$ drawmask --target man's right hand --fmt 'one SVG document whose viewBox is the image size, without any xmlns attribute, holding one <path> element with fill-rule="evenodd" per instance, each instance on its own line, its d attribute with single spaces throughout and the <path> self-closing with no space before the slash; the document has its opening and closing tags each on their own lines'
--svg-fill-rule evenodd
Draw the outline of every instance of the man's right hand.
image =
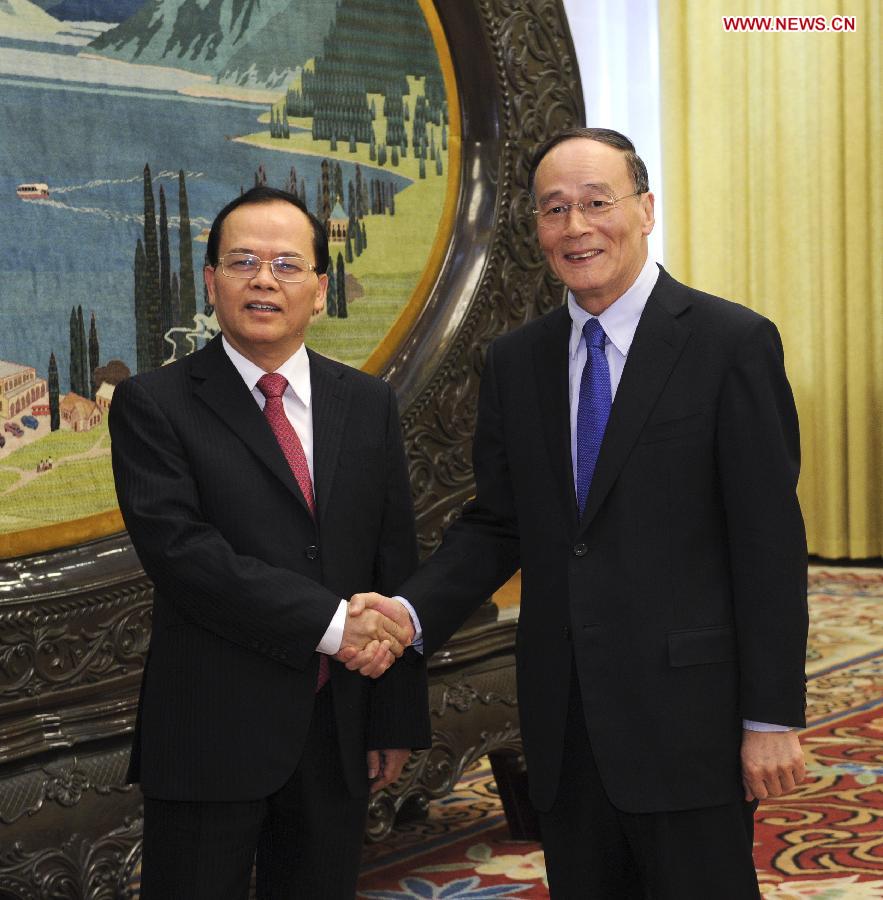
<svg viewBox="0 0 883 900">
<path fill-rule="evenodd" d="M 414 635 L 414 627 L 407 609 L 396 600 L 377 593 L 354 594 L 349 603 L 347 622 L 368 615 L 379 615 L 394 623 L 397 628 L 396 635 L 406 647 L 412 642 Z M 402 653 L 395 653 L 392 646 L 386 646 L 385 642 L 375 640 L 364 646 L 360 647 L 348 642 L 345 630 L 341 648 L 335 658 L 344 663 L 348 669 L 369 677 L 376 678 L 383 674 Z"/>
<path fill-rule="evenodd" d="M 341 649 L 351 647 L 361 651 L 372 644 L 386 645 L 386 649 L 396 658 L 400 657 L 413 636 L 413 628 L 404 628 L 401 615 L 389 616 L 384 610 L 366 607 L 364 603 L 354 603 L 350 601 L 344 626 Z M 410 627 L 410 617 L 405 614 Z"/>
</svg>

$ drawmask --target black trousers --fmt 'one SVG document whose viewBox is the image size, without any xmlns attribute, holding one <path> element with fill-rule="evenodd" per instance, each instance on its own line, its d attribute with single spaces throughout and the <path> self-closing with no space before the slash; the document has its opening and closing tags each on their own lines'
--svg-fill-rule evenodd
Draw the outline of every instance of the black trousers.
<svg viewBox="0 0 883 900">
<path fill-rule="evenodd" d="M 558 794 L 550 812 L 539 814 L 551 898 L 564 900 L 756 900 L 760 897 L 752 856 L 753 818 L 756 804 L 739 801 L 726 805 L 685 811 L 633 814 L 622 812 L 612 805 L 601 783 L 586 728 L 578 682 L 574 673 L 571 683 L 563 759 Z"/>
<path fill-rule="evenodd" d="M 248 895 L 252 866 L 257 863 L 257 897 L 267 900 L 314 900 L 352 900 L 355 893 L 369 797 L 353 797 L 346 788 L 340 762 L 330 684 L 318 693 L 303 755 L 289 781 L 270 797 L 244 802 L 184 802 L 145 798 L 141 897 L 145 900 L 245 900 Z"/>
</svg>

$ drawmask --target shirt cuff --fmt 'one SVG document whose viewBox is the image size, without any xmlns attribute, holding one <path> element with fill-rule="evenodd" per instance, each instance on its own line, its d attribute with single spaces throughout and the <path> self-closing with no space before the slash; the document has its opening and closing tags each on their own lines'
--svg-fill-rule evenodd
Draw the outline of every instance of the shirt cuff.
<svg viewBox="0 0 883 900">
<path fill-rule="evenodd" d="M 327 629 L 319 643 L 316 649 L 318 652 L 330 655 L 334 655 L 339 651 L 341 646 L 346 619 L 347 611 L 347 601 L 342 599 Z"/>
<path fill-rule="evenodd" d="M 793 730 L 791 727 L 768 723 L 758 722 L 751 720 L 743 719 L 743 729 L 746 730 L 760 732 L 788 732 Z"/>
<path fill-rule="evenodd" d="M 399 595 L 392 597 L 405 607 L 409 614 L 415 633 L 411 646 L 422 655 L 423 653 L 423 644 L 422 629 L 419 618 L 413 607 L 407 599 Z"/>
</svg>

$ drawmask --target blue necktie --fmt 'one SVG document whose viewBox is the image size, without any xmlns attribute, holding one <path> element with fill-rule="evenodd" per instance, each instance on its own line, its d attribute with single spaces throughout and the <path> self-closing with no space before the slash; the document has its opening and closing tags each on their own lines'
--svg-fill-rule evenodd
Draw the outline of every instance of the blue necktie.
<svg viewBox="0 0 883 900">
<path fill-rule="evenodd" d="M 577 462 L 576 491 L 579 515 L 582 516 L 612 404 L 610 376 L 604 349 L 606 335 L 599 321 L 594 317 L 585 322 L 583 330 L 587 351 L 587 356 L 580 383 L 577 419 Z"/>
</svg>

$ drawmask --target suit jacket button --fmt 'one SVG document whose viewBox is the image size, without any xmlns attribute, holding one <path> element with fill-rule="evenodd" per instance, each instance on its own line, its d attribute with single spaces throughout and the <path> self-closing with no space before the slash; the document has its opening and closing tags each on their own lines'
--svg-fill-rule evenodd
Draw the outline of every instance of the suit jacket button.
<svg viewBox="0 0 883 900">
<path fill-rule="evenodd" d="M 573 547 L 573 552 L 575 556 L 580 557 L 585 556 L 588 551 L 588 546 L 584 543 L 578 543 Z"/>
<path fill-rule="evenodd" d="M 317 545 L 311 545 L 306 548 L 305 552 L 306 558 L 310 560 L 314 560 L 318 558 L 319 551 Z"/>
<path fill-rule="evenodd" d="M 570 626 L 566 624 L 563 627 L 564 634 L 566 639 L 569 640 L 571 639 L 571 630 Z"/>
</svg>

